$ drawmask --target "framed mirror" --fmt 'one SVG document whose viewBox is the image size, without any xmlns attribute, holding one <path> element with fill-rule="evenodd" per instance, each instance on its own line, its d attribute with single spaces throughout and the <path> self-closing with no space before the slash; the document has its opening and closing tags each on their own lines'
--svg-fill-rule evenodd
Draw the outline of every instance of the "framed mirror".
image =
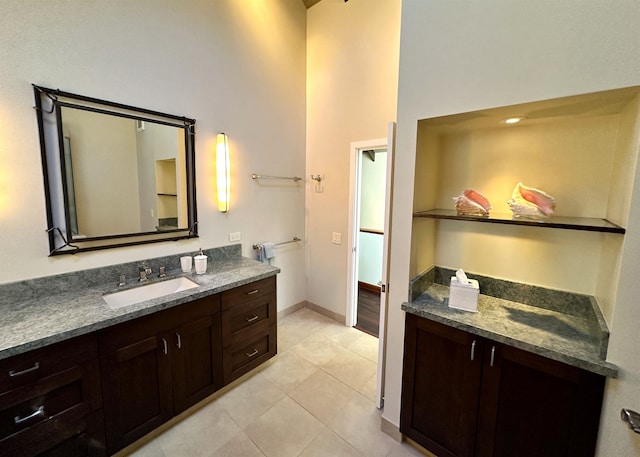
<svg viewBox="0 0 640 457">
<path fill-rule="evenodd" d="M 197 237 L 194 148 L 195 120 L 33 85 L 40 137 L 46 201 L 50 255 L 69 254 L 86 251 L 148 243 Z"/>
</svg>

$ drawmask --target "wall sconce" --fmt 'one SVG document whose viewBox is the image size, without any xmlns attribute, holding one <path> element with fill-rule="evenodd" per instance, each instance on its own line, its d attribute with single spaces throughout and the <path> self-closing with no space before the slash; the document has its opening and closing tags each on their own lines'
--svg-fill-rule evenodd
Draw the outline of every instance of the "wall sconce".
<svg viewBox="0 0 640 457">
<path fill-rule="evenodd" d="M 229 211 L 230 189 L 230 168 L 229 151 L 227 137 L 224 133 L 217 134 L 216 147 L 216 179 L 218 206 L 218 211 L 225 213 Z"/>
</svg>

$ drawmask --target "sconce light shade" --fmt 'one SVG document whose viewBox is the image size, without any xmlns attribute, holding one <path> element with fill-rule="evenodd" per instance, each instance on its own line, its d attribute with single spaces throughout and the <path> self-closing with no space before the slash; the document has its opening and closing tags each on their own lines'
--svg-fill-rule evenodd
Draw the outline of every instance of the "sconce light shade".
<svg viewBox="0 0 640 457">
<path fill-rule="evenodd" d="M 229 151 L 227 137 L 224 133 L 217 134 L 216 149 L 216 180 L 217 190 L 218 208 L 220 212 L 229 212 L 230 186 L 230 170 Z"/>
</svg>

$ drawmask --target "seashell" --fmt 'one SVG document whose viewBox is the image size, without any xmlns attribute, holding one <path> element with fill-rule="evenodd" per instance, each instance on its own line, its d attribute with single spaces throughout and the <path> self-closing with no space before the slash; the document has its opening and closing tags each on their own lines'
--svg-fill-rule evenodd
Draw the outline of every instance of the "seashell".
<svg viewBox="0 0 640 457">
<path fill-rule="evenodd" d="M 553 214 L 556 202 L 555 198 L 544 192 L 535 188 L 526 186 L 519 182 L 513 190 L 511 199 L 507 202 L 513 212 L 513 216 L 517 218 L 529 218 L 536 219 L 547 218 Z"/>
<path fill-rule="evenodd" d="M 488 216 L 491 205 L 488 199 L 478 192 L 472 189 L 466 189 L 458 196 L 453 198 L 456 205 L 457 215 Z"/>
</svg>

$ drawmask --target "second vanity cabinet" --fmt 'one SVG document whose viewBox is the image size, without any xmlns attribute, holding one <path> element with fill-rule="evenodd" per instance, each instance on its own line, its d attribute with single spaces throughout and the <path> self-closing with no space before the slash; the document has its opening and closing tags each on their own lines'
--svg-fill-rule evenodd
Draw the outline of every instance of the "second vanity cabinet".
<svg viewBox="0 0 640 457">
<path fill-rule="evenodd" d="M 594 455 L 605 377 L 486 339 L 452 327 L 408 313 L 406 317 L 405 350 L 400 431 L 439 457 L 503 456 L 536 457 L 584 457 Z"/>
<path fill-rule="evenodd" d="M 103 391 L 107 449 L 112 453 L 135 441 L 171 418 L 219 389 L 223 385 L 222 368 L 220 309 L 220 295 L 216 294 L 173 308 L 115 326 L 99 332 L 100 360 L 103 382 Z"/>
</svg>

